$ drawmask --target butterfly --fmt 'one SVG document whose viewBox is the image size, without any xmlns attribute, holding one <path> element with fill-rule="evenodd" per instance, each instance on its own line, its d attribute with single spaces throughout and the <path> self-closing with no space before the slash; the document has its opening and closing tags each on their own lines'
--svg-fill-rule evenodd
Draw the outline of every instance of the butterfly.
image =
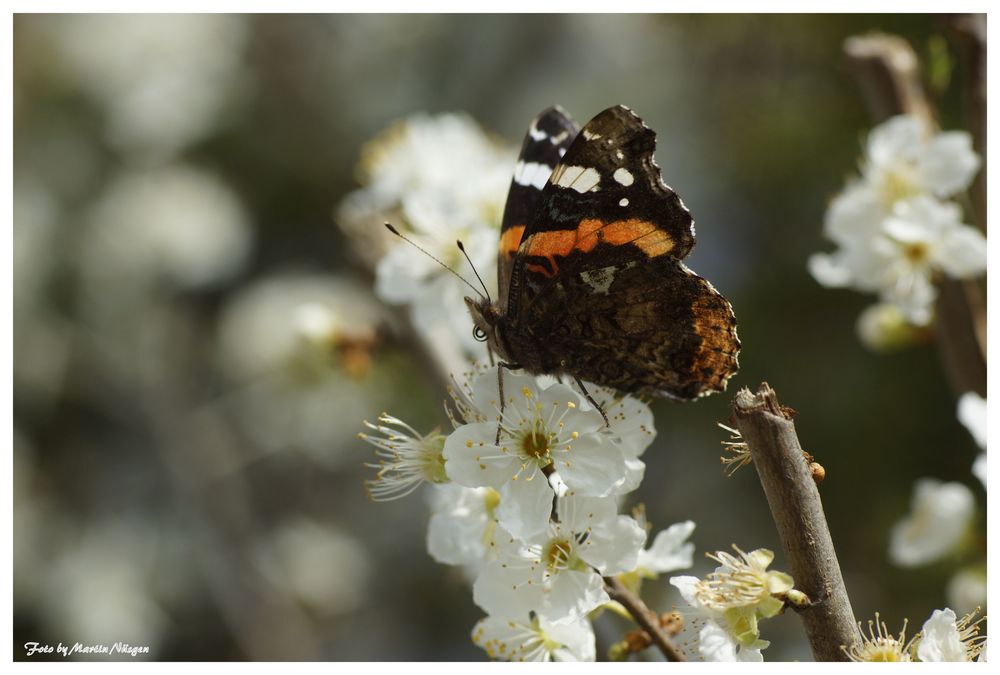
<svg viewBox="0 0 1000 675">
<path fill-rule="evenodd" d="M 582 381 L 629 393 L 689 401 L 724 389 L 738 369 L 739 340 L 732 306 L 713 286 L 682 263 L 695 245 L 694 220 L 678 195 L 664 183 L 653 157 L 657 135 L 635 113 L 621 105 L 602 111 L 581 129 L 559 106 L 542 111 L 532 122 L 525 137 L 511 183 L 502 219 L 498 255 L 499 300 L 465 298 L 477 335 L 501 360 L 501 369 L 522 369 L 530 373 L 572 377 L 595 406 Z"/>
</svg>

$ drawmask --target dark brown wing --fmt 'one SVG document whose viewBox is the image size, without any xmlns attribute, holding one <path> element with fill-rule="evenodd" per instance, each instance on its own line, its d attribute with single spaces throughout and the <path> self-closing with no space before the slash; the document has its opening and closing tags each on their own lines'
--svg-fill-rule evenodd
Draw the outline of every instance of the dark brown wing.
<svg viewBox="0 0 1000 675">
<path fill-rule="evenodd" d="M 687 256 L 695 244 L 693 219 L 677 194 L 664 184 L 653 158 L 656 142 L 655 133 L 627 108 L 618 105 L 601 112 L 583 128 L 554 170 L 542 193 L 541 203 L 521 242 L 512 273 L 514 286 L 521 289 L 522 297 L 508 303 L 508 312 L 516 311 L 518 304 L 538 294 L 561 269 L 563 259 L 574 251 L 589 253 L 602 243 L 620 247 L 614 257 L 641 261 L 664 255 L 680 260 Z M 584 265 L 593 257 L 575 257 Z"/>
<path fill-rule="evenodd" d="M 498 259 L 499 309 L 506 310 L 514 257 L 520 245 L 523 233 L 530 224 L 542 201 L 542 191 L 551 173 L 578 133 L 579 127 L 560 107 L 554 106 L 543 111 L 533 120 L 523 142 L 506 202 L 501 227 Z"/>
<path fill-rule="evenodd" d="M 695 244 L 693 219 L 677 194 L 662 182 L 659 167 L 654 163 L 655 133 L 628 109 L 618 105 L 599 114 L 583 128 L 546 183 L 535 219 L 526 232 L 514 261 L 511 288 L 518 291 L 507 303 L 511 337 L 542 357 L 533 366 L 542 371 L 564 371 L 583 379 L 625 391 L 688 399 L 723 389 L 738 367 L 737 358 L 740 346 L 732 307 L 712 286 L 681 263 Z"/>
<path fill-rule="evenodd" d="M 581 379 L 628 392 L 688 400 L 725 389 L 728 379 L 737 372 L 740 344 L 736 330 L 736 320 L 730 303 L 707 281 L 690 271 L 683 263 L 669 256 L 654 257 L 641 264 L 633 261 L 582 271 L 572 258 L 582 255 L 574 253 L 567 259 L 553 286 L 529 304 L 520 318 L 532 327 L 532 343 L 543 352 L 544 370 L 569 373 Z"/>
</svg>

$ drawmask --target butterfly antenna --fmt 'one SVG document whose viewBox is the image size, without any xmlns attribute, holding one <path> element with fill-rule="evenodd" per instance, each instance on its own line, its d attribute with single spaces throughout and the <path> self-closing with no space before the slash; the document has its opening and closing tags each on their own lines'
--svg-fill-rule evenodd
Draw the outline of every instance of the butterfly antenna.
<svg viewBox="0 0 1000 675">
<path fill-rule="evenodd" d="M 462 242 L 460 240 L 456 242 L 458 247 L 469 263 L 475 275 L 483 287 L 487 299 L 492 305 L 492 301 L 487 288 L 481 277 L 478 273 Z"/>
<path fill-rule="evenodd" d="M 385 227 L 391 232 L 416 248 L 461 280 L 477 294 L 483 297 L 483 295 L 477 288 L 451 268 L 418 244 L 400 232 L 390 223 L 386 222 Z M 487 293 L 486 299 L 491 302 Z"/>
</svg>

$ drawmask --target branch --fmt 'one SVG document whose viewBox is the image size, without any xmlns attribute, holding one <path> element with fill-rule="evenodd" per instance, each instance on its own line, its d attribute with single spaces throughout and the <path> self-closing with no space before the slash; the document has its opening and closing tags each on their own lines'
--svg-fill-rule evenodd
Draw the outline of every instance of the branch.
<svg viewBox="0 0 1000 675">
<path fill-rule="evenodd" d="M 847 659 L 842 647 L 854 644 L 859 636 L 817 487 L 791 421 L 793 412 L 779 404 L 775 392 L 763 382 L 756 396 L 744 387 L 733 399 L 733 414 L 735 423 L 749 449 L 763 488 L 797 588 L 809 597 L 813 604 L 799 611 L 816 661 L 843 661 Z"/>
<path fill-rule="evenodd" d="M 649 609 L 641 599 L 626 588 L 620 581 L 613 577 L 608 576 L 604 578 L 606 590 L 611 598 L 624 606 L 639 626 L 648 634 L 652 641 L 661 651 L 668 661 L 680 662 L 686 660 L 684 656 L 661 627 L 657 615 Z"/>
<path fill-rule="evenodd" d="M 918 58 L 907 41 L 897 36 L 880 34 L 850 37 L 845 41 L 844 50 L 856 74 L 874 120 L 878 122 L 897 114 L 915 115 L 923 121 L 927 129 L 935 129 L 937 124 L 921 82 Z M 986 309 L 981 292 L 974 281 L 944 278 L 937 304 L 936 334 L 941 357 L 947 375 L 956 396 L 971 390 L 986 395 Z M 980 219 L 980 226 L 985 232 L 985 198 Z"/>
</svg>

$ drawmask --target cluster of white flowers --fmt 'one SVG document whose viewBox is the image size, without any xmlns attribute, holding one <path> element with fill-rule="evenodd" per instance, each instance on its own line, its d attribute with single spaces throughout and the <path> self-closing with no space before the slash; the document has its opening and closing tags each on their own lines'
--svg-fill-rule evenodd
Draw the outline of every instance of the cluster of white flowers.
<svg viewBox="0 0 1000 675">
<path fill-rule="evenodd" d="M 835 252 L 814 254 L 809 261 L 810 272 L 824 286 L 850 288 L 879 295 L 879 304 L 864 314 L 858 330 L 867 345 L 881 349 L 899 343 L 908 327 L 929 325 L 933 318 L 933 305 L 937 295 L 936 281 L 942 275 L 953 278 L 973 278 L 986 272 L 986 240 L 979 229 L 963 223 L 962 208 L 953 200 L 969 186 L 980 165 L 969 133 L 956 131 L 934 134 L 916 116 L 896 116 L 871 130 L 859 178 L 854 180 L 831 201 L 824 223 L 824 234 L 839 247 Z"/>
<path fill-rule="evenodd" d="M 434 485 L 433 512 L 428 532 L 428 549 L 437 561 L 466 568 L 473 583 L 473 600 L 488 614 L 473 630 L 473 638 L 492 658 L 512 660 L 594 660 L 595 638 L 587 616 L 610 601 L 602 577 L 623 575 L 647 578 L 690 566 L 693 546 L 684 542 L 695 526 L 684 522 L 660 532 L 651 548 L 643 551 L 647 530 L 636 518 L 618 513 L 617 497 L 637 488 L 645 466 L 639 457 L 656 436 L 649 407 L 632 397 L 617 398 L 610 390 L 595 387 L 590 391 L 609 415 L 610 427 L 582 395 L 560 382 L 505 372 L 502 405 L 496 368 L 474 370 L 464 382 L 451 388 L 453 432 L 421 435 L 399 420 L 384 414 L 361 437 L 376 446 L 381 460 L 368 490 L 375 500 L 404 496 L 425 482 Z"/>
<path fill-rule="evenodd" d="M 503 207 L 515 162 L 514 149 L 498 145 L 466 115 L 447 114 L 434 117 L 416 114 L 384 132 L 364 146 L 360 171 L 365 187 L 346 196 L 337 213 L 338 221 L 359 241 L 370 239 L 373 233 L 386 234 L 380 225 L 387 221 L 453 270 L 469 269 L 455 242 L 461 240 L 473 264 L 489 287 L 495 287 L 496 247 Z M 392 305 L 409 305 L 413 327 L 431 340 L 474 358 L 485 356 L 485 347 L 472 338 L 473 324 L 463 305 L 463 297 L 470 294 L 467 286 L 429 257 L 421 254 L 399 239 L 391 240 L 388 252 L 377 259 L 375 291 L 380 299 Z"/>
</svg>

